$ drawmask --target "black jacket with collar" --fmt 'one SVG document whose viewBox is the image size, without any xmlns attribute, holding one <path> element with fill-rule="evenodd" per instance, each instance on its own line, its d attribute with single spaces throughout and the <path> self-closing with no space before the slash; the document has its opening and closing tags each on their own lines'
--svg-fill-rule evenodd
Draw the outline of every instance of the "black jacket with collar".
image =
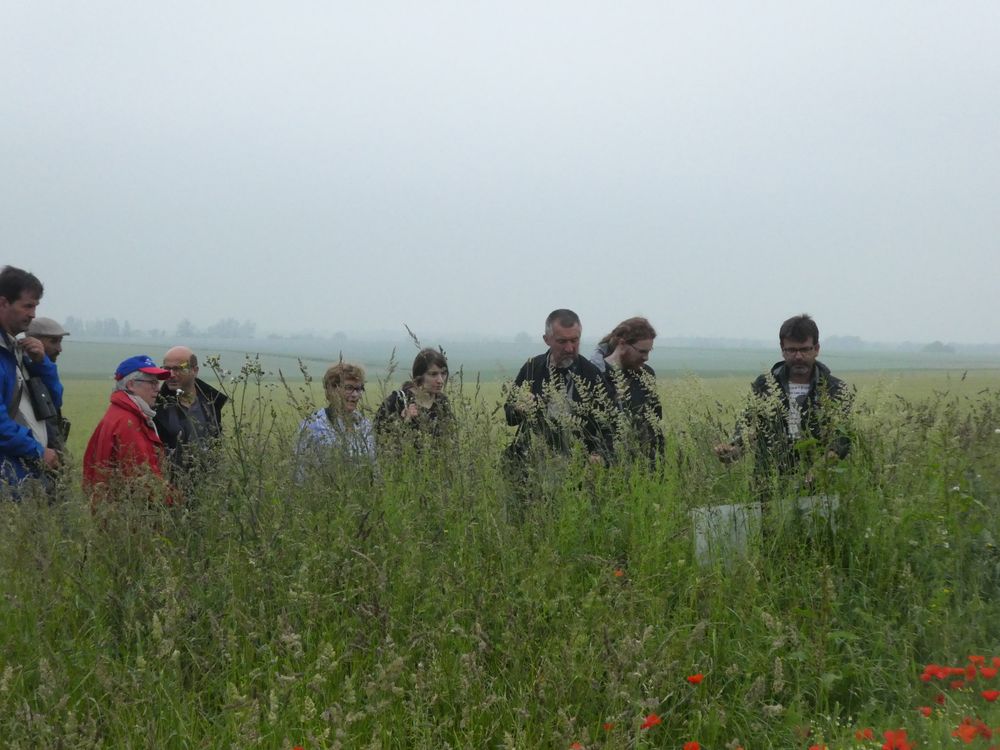
<svg viewBox="0 0 1000 750">
<path fill-rule="evenodd" d="M 588 452 L 609 458 L 611 450 L 610 424 L 608 410 L 608 398 L 602 374 L 594 365 L 583 356 L 577 355 L 570 367 L 558 370 L 550 365 L 549 353 L 543 353 L 530 359 L 522 366 L 514 380 L 514 388 L 504 404 L 505 415 L 508 425 L 519 427 L 511 445 L 515 452 L 524 453 L 535 437 L 541 437 L 551 449 L 565 453 L 571 452 L 573 442 L 582 442 Z M 573 406 L 567 421 L 561 422 L 548 412 L 548 398 L 553 389 L 565 394 Z M 531 393 L 538 397 L 535 407 L 526 413 L 515 408 L 516 391 L 527 383 Z"/>
<path fill-rule="evenodd" d="M 185 408 L 178 401 L 177 394 L 164 383 L 156 402 L 154 424 L 170 458 L 173 467 L 184 469 L 193 469 L 194 458 L 187 448 L 197 438 L 198 434 Z M 222 433 L 222 412 L 228 397 L 200 379 L 195 379 L 196 395 L 207 418 L 206 437 L 218 439 Z"/>
<path fill-rule="evenodd" d="M 662 404 L 656 389 L 655 370 L 644 363 L 641 368 L 633 370 L 607 365 L 603 375 L 612 404 L 617 406 L 621 419 L 618 430 L 618 438 L 621 442 L 624 455 L 644 455 L 653 462 L 665 452 L 665 439 L 662 426 L 663 412 Z"/>
<path fill-rule="evenodd" d="M 808 448 L 805 443 L 811 441 L 815 447 L 825 452 L 833 451 L 841 458 L 845 458 L 850 449 L 850 439 L 844 420 L 852 405 L 853 394 L 845 382 L 832 375 L 828 367 L 818 361 L 814 365 L 809 391 L 799 405 L 801 417 L 799 438 L 793 438 L 789 431 L 789 369 L 783 360 L 773 365 L 769 372 L 759 376 L 752 384 L 752 392 L 760 401 L 760 408 L 752 408 L 743 421 L 754 433 L 758 468 L 776 467 L 781 474 L 790 471 L 798 464 L 802 448 Z M 735 444 L 742 444 L 742 430 L 738 429 Z"/>
</svg>

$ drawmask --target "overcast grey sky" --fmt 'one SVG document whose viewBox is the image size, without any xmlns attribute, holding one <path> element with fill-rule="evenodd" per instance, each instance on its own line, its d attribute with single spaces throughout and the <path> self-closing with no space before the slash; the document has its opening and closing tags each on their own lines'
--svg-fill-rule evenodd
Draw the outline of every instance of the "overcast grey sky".
<svg viewBox="0 0 1000 750">
<path fill-rule="evenodd" d="M 584 319 L 585 335 L 598 336 L 626 316 L 645 313 L 664 335 L 772 338 L 781 320 L 802 310 L 814 313 L 824 334 L 853 334 L 876 340 L 998 341 L 1000 320 L 1000 2 L 985 2 L 539 2 L 62 2 L 6 0 L 0 7 L 0 222 L 4 261 L 33 269 L 47 285 L 41 315 L 128 319 L 134 327 L 172 328 L 184 316 L 203 326 L 225 317 L 256 320 L 260 331 L 399 329 L 404 321 L 419 332 L 537 333 L 550 308 L 572 306 Z"/>
</svg>

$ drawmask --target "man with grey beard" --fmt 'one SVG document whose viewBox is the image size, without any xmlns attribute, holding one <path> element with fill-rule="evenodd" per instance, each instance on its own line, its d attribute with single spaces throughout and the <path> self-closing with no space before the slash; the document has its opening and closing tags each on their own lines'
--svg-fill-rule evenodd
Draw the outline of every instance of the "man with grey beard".
<svg viewBox="0 0 1000 750">
<path fill-rule="evenodd" d="M 606 418 L 607 396 L 601 372 L 588 360 L 579 354 L 582 325 L 577 314 L 569 309 L 556 309 L 546 318 L 543 339 L 549 350 L 528 360 L 519 371 L 504 405 L 507 424 L 518 428 L 507 455 L 523 458 L 533 449 L 543 445 L 555 453 L 569 454 L 574 446 L 581 443 L 593 463 L 605 462 L 610 450 L 609 425 Z"/>
</svg>

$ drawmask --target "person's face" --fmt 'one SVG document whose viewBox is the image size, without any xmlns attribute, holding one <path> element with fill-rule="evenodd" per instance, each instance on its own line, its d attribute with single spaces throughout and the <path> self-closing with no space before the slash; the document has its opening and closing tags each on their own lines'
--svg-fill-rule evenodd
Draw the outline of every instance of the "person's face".
<svg viewBox="0 0 1000 750">
<path fill-rule="evenodd" d="M 15 336 L 27 330 L 35 316 L 36 309 L 39 303 L 39 297 L 29 292 L 24 291 L 17 300 L 12 302 L 4 297 L 0 296 L 0 326 L 8 335 Z"/>
<path fill-rule="evenodd" d="M 130 391 L 150 405 L 154 404 L 158 395 L 161 381 L 150 375 L 143 374 L 133 380 L 128 387 Z"/>
<path fill-rule="evenodd" d="M 356 411 L 364 392 L 365 386 L 361 380 L 353 379 L 346 379 L 333 388 L 331 403 L 336 409 L 345 413 L 351 413 Z"/>
<path fill-rule="evenodd" d="M 437 365 L 431 365 L 425 373 L 419 378 L 419 386 L 428 393 L 434 394 L 438 394 L 442 392 L 447 382 L 448 377 L 448 373 L 447 369 L 442 368 Z"/>
<path fill-rule="evenodd" d="M 63 336 L 54 336 L 40 335 L 36 337 L 42 344 L 47 357 L 54 363 L 61 353 Z"/>
<path fill-rule="evenodd" d="M 168 387 L 172 390 L 181 390 L 187 393 L 191 392 L 198 374 L 198 367 L 191 367 L 189 357 L 168 354 L 163 361 L 163 368 L 170 371 L 170 375 L 167 381 Z"/>
<path fill-rule="evenodd" d="M 644 339 L 631 343 L 622 342 L 619 346 L 623 347 L 620 359 L 623 369 L 632 370 L 640 369 L 647 361 L 653 348 L 653 339 Z"/>
<path fill-rule="evenodd" d="M 557 320 L 552 324 L 551 333 L 544 334 L 543 339 L 549 347 L 549 351 L 552 361 L 557 368 L 564 368 L 570 366 L 578 354 L 582 329 L 580 323 L 567 327 L 561 326 Z"/>
<path fill-rule="evenodd" d="M 782 352 L 784 360 L 792 377 L 805 378 L 810 377 L 820 349 L 819 345 L 814 343 L 812 337 L 808 337 L 805 341 L 786 339 L 782 342 Z"/>
</svg>

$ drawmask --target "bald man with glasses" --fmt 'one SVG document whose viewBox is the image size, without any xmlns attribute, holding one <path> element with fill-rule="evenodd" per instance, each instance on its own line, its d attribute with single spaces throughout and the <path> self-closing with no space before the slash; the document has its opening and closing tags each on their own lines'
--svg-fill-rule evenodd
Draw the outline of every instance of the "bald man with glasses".
<svg viewBox="0 0 1000 750">
<path fill-rule="evenodd" d="M 163 368 L 170 373 L 162 385 L 156 403 L 155 425 L 167 451 L 172 475 L 177 480 L 192 480 L 206 468 L 222 434 L 222 410 L 229 398 L 199 378 L 198 358 L 192 350 L 185 346 L 174 346 L 163 357 Z"/>
</svg>

